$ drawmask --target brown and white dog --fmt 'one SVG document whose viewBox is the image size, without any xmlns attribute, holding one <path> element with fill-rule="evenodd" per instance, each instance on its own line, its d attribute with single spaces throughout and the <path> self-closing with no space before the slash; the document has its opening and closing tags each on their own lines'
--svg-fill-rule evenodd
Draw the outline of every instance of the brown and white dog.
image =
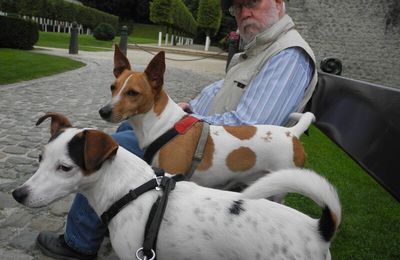
<svg viewBox="0 0 400 260">
<path fill-rule="evenodd" d="M 294 114 L 298 121 L 296 125 L 288 128 L 274 125 L 210 126 L 210 130 L 205 147 L 204 155 L 193 176 L 192 180 L 198 184 L 209 187 L 231 188 L 239 183 L 248 184 L 266 173 L 276 170 L 303 166 L 306 158 L 305 152 L 299 140 L 300 135 L 304 132 L 315 119 L 312 113 Z M 134 127 L 141 148 L 146 149 L 151 143 L 188 114 L 179 107 L 167 94 L 163 88 L 165 67 L 165 57 L 164 52 L 159 52 L 150 62 L 144 72 L 133 71 L 129 62 L 116 45 L 114 57 L 114 74 L 116 79 L 111 86 L 112 98 L 110 102 L 100 109 L 99 113 L 103 119 L 110 122 L 117 123 L 127 119 Z M 176 137 L 161 148 L 154 158 L 153 165 L 175 174 L 187 172 L 191 166 L 192 160 L 201 131 L 203 122 L 197 122 L 183 134 Z"/>
<path fill-rule="evenodd" d="M 220 190 L 203 187 L 191 182 L 184 181 L 176 183 L 176 187 L 170 194 L 158 235 L 157 246 L 154 250 L 158 260 L 175 259 L 307 259 L 330 259 L 329 245 L 341 221 L 341 208 L 336 191 L 325 179 L 312 171 L 300 169 L 286 169 L 269 174 L 261 178 L 241 193 Z M 99 216 L 130 190 L 136 188 L 155 177 L 153 170 L 147 163 L 118 145 L 111 137 L 98 130 L 74 128 L 63 115 L 49 113 L 39 119 L 38 124 L 48 117 L 52 117 L 50 142 L 43 149 L 38 169 L 33 176 L 22 185 L 13 191 L 13 197 L 23 205 L 34 208 L 44 206 L 73 192 L 82 193 Z M 110 238 L 113 248 L 121 259 L 134 259 L 135 253 L 143 244 L 145 227 L 152 205 L 163 190 L 151 189 L 123 208 L 109 223 Z M 314 219 L 294 209 L 262 198 L 289 192 L 297 192 L 310 198 L 323 208 L 323 213 L 320 219 Z"/>
</svg>

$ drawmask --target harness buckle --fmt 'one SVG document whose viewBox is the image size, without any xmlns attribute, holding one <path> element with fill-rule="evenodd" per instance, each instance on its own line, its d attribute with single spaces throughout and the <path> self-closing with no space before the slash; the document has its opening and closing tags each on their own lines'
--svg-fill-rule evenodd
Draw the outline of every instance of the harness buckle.
<svg viewBox="0 0 400 260">
<path fill-rule="evenodd" d="M 161 186 L 162 181 L 164 176 L 156 176 L 154 177 L 157 183 L 157 187 L 155 189 L 158 191 L 162 189 Z"/>
<path fill-rule="evenodd" d="M 155 258 L 155 252 L 152 248 L 151 251 L 152 255 L 149 259 L 147 256 L 144 255 L 143 249 L 144 250 L 142 246 L 141 248 L 139 248 L 136 252 L 136 258 L 139 260 L 154 260 Z"/>
</svg>

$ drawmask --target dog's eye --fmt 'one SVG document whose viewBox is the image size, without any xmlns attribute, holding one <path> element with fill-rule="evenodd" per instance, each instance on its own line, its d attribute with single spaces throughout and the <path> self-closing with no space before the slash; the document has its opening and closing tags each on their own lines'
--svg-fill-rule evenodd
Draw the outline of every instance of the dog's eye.
<svg viewBox="0 0 400 260">
<path fill-rule="evenodd" d="M 42 160 L 42 155 L 41 153 L 38 157 L 39 164 Z"/>
<path fill-rule="evenodd" d="M 126 95 L 129 96 L 137 96 L 139 93 L 133 90 L 130 90 L 126 92 Z"/>
<path fill-rule="evenodd" d="M 115 89 L 115 85 L 111 85 L 110 87 L 111 91 L 114 91 Z"/>
<path fill-rule="evenodd" d="M 71 166 L 61 165 L 59 165 L 57 169 L 58 170 L 60 170 L 66 172 L 70 171 L 72 168 Z"/>
</svg>

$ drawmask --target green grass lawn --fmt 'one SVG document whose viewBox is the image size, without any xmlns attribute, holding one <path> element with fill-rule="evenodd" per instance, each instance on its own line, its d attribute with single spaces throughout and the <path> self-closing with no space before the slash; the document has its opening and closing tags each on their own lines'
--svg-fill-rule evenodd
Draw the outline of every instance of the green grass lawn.
<svg viewBox="0 0 400 260">
<path fill-rule="evenodd" d="M 36 46 L 51 47 L 69 49 L 70 34 L 65 33 L 39 32 L 39 40 L 36 44 Z M 119 39 L 114 39 L 114 41 L 102 41 L 96 40 L 93 36 L 89 35 L 78 35 L 78 46 L 79 50 L 90 51 L 102 51 L 105 49 L 111 49 L 114 42 L 119 42 Z"/>
<path fill-rule="evenodd" d="M 332 259 L 400 259 L 400 204 L 382 187 L 345 153 L 316 128 L 311 126 L 309 137 L 305 136 L 301 138 L 308 155 L 306 167 L 314 170 L 325 177 L 335 185 L 338 191 L 342 206 L 342 223 L 331 247 Z M 320 216 L 321 210 L 308 199 L 297 195 L 289 195 L 286 200 L 287 204 L 296 208 L 316 218 Z"/>
<path fill-rule="evenodd" d="M 128 43 L 146 44 L 158 42 L 158 33 L 160 30 L 164 30 L 162 27 L 153 25 L 135 24 L 132 34 L 128 36 Z M 97 40 L 91 35 L 81 34 L 83 35 L 78 35 L 78 46 L 79 50 L 88 51 L 98 51 L 111 50 L 114 43 L 119 43 L 121 37 L 116 37 L 110 41 L 103 41 Z M 38 46 L 60 48 L 69 49 L 70 34 L 66 33 L 40 32 L 39 35 L 39 41 L 35 44 Z"/>
<path fill-rule="evenodd" d="M 85 64 L 70 59 L 41 54 L 38 54 L 27 51 L 8 49 L 0 49 L 0 68 L 2 72 L 0 75 L 0 84 L 8 84 L 20 81 L 38 78 L 78 68 Z M 153 25 L 135 24 L 133 32 L 128 38 L 128 43 L 135 43 L 142 44 L 158 42 L 158 32 L 164 28 Z M 39 32 L 39 41 L 35 44 L 40 47 L 48 47 L 69 49 L 70 34 L 65 33 Z M 88 51 L 102 51 L 107 50 L 111 51 L 114 43 L 119 43 L 120 38 L 117 37 L 111 41 L 102 41 L 96 40 L 92 35 L 78 35 L 78 42 L 79 50 Z"/>
<path fill-rule="evenodd" d="M 158 35 L 159 31 L 162 31 L 164 35 L 166 28 L 163 26 L 154 25 L 142 24 L 134 24 L 132 32 L 130 36 L 130 40 L 134 41 L 134 40 L 142 38 L 142 39 L 146 39 L 153 40 L 155 44 L 157 41 L 158 43 Z"/>
<path fill-rule="evenodd" d="M 14 83 L 20 81 L 33 79 L 51 75 L 78 68 L 79 68 L 86 64 L 67 58 L 34 53 L 28 51 L 0 48 L 0 85 Z"/>
</svg>

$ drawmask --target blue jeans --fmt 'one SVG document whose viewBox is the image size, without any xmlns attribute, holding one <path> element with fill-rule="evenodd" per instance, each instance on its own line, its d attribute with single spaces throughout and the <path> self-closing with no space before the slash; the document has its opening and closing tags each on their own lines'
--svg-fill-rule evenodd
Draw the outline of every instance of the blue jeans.
<svg viewBox="0 0 400 260">
<path fill-rule="evenodd" d="M 96 254 L 99 249 L 107 231 L 107 227 L 102 222 L 96 213 L 89 204 L 87 200 L 83 195 L 78 193 L 75 197 L 67 218 L 66 229 L 64 235 L 66 243 L 72 248 L 79 252 L 86 254 Z M 143 158 L 143 152 L 139 147 L 137 138 L 131 126 L 125 121 L 118 128 L 116 132 L 111 136 L 117 141 L 119 145 L 123 147 L 139 157 Z"/>
</svg>

